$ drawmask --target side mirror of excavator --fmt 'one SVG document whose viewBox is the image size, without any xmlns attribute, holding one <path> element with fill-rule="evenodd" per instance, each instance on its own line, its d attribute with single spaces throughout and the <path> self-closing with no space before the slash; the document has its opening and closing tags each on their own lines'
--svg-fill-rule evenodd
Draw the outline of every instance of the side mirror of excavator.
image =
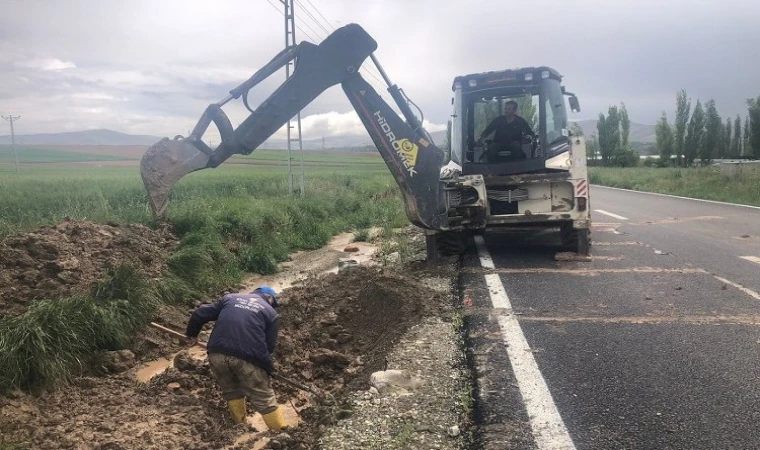
<svg viewBox="0 0 760 450">
<path fill-rule="evenodd" d="M 569 103 L 570 105 L 571 111 L 576 112 L 580 112 L 580 106 L 578 98 L 574 95 L 568 98 Z"/>
</svg>

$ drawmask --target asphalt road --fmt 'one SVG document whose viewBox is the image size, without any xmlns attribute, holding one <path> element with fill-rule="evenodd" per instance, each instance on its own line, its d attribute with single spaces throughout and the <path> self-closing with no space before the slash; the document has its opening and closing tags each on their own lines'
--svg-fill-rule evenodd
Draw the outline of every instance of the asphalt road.
<svg viewBox="0 0 760 450">
<path fill-rule="evenodd" d="M 593 228 L 592 262 L 555 262 L 556 249 L 553 234 L 485 235 L 485 246 L 496 268 L 484 270 L 482 253 L 465 256 L 462 280 L 463 299 L 468 311 L 470 356 L 475 367 L 479 445 L 486 449 L 526 448 L 633 449 L 760 449 L 760 209 L 755 209 L 593 187 L 591 204 Z M 493 283 L 487 284 L 487 274 L 497 274 L 509 302 L 506 308 Z M 514 326 L 528 341 L 507 341 Z M 551 428 L 553 407 L 560 418 Z M 563 428 L 573 443 L 562 442 Z M 525 370 L 535 363 L 539 371 Z"/>
</svg>

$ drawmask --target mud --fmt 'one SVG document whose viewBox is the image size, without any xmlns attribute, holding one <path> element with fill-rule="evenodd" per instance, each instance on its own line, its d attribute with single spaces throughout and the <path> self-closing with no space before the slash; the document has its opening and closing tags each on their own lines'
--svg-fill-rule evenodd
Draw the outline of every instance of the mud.
<svg viewBox="0 0 760 450">
<path fill-rule="evenodd" d="M 54 227 L 43 227 L 37 230 L 8 237 L 0 242 L 0 315 L 16 316 L 23 313 L 30 301 L 37 298 L 56 299 L 87 291 L 92 283 L 102 278 L 110 268 L 120 264 L 130 264 L 141 269 L 150 277 L 159 277 L 166 266 L 166 262 L 176 246 L 177 241 L 168 228 L 152 229 L 138 224 L 124 225 L 113 224 L 101 225 L 85 221 L 64 220 Z"/>
<path fill-rule="evenodd" d="M 371 372 L 386 369 L 386 357 L 404 333 L 427 317 L 452 307 L 449 294 L 430 288 L 422 277 L 433 273 L 446 276 L 434 267 L 423 270 L 419 261 L 393 267 L 355 266 L 337 273 L 319 265 L 320 276 L 299 280 L 299 284 L 282 292 L 281 331 L 275 355 L 275 368 L 280 374 L 313 388 L 329 401 L 324 402 L 275 380 L 275 391 L 290 423 L 297 426 L 286 434 L 273 434 L 263 426 L 259 416 L 249 411 L 248 426 L 231 423 L 225 403 L 211 375 L 202 351 L 184 349 L 178 339 L 151 328 L 147 329 L 134 346 L 135 362 L 127 371 L 109 376 L 80 378 L 64 389 L 35 395 L 16 393 L 0 398 L 0 447 L 5 443 L 19 444 L 31 448 L 60 449 L 222 449 L 280 448 L 307 449 L 317 448 L 320 437 L 330 425 L 353 414 L 352 392 L 367 389 Z M 191 309 L 180 307 L 164 307 L 159 322 L 178 331 L 183 331 Z M 161 248 L 169 250 L 175 241 L 167 236 Z M 333 248 L 330 258 L 347 256 Z M 47 230 L 45 236 L 55 233 L 67 236 L 65 232 Z M 208 326 L 201 335 L 201 339 L 208 338 Z M 120 232 L 127 227 L 112 227 Z"/>
</svg>

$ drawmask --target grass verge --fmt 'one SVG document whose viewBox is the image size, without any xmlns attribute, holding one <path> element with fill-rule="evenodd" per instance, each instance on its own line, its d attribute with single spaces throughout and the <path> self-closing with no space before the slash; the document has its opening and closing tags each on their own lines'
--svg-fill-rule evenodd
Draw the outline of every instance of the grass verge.
<svg viewBox="0 0 760 450">
<path fill-rule="evenodd" d="M 131 267 L 118 267 L 89 292 L 66 299 L 34 301 L 23 316 L 0 318 L 0 390 L 55 387 L 82 373 L 89 361 L 103 351 L 128 348 L 138 331 L 151 321 L 161 304 L 184 304 L 238 284 L 245 272 L 274 273 L 278 264 L 295 250 L 320 248 L 334 235 L 352 229 L 364 230 L 376 225 L 389 229 L 407 224 L 399 194 L 391 177 L 386 172 L 322 173 L 310 175 L 305 197 L 287 195 L 287 182 L 283 174 L 258 174 L 233 169 L 190 176 L 178 184 L 173 193 L 169 219 L 181 241 L 178 249 L 169 261 L 167 274 L 161 280 L 149 280 Z M 79 173 L 75 176 L 41 178 L 37 177 L 0 180 L 0 236 L 44 225 L 54 224 L 64 217 L 80 220 L 152 223 L 143 188 L 135 172 L 110 172 L 103 176 Z M 377 196 L 392 191 L 390 196 Z"/>
<path fill-rule="evenodd" d="M 105 279 L 93 287 L 92 292 L 55 301 L 41 300 L 33 302 L 28 310 L 21 316 L 0 318 L 0 389 L 5 391 L 16 388 L 26 389 L 53 386 L 68 380 L 83 371 L 89 357 L 99 350 L 112 350 L 124 348 L 139 330 L 150 322 L 160 303 L 160 298 L 151 283 L 136 270 L 126 265 L 112 270 Z"/>
<path fill-rule="evenodd" d="M 760 206 L 760 167 L 744 169 L 740 174 L 732 178 L 723 175 L 716 166 L 692 168 L 611 168 L 593 167 L 589 168 L 590 183 L 606 186 L 642 191 L 668 194 L 686 197 Z"/>
</svg>

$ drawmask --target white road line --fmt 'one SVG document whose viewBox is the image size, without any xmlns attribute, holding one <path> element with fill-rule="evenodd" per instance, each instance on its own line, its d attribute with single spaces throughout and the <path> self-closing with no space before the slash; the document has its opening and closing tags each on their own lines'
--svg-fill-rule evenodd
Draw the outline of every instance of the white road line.
<svg viewBox="0 0 760 450">
<path fill-rule="evenodd" d="M 533 435 L 538 449 L 576 449 L 554 402 L 545 380 L 539 369 L 518 321 L 512 310 L 511 303 L 498 274 L 487 274 L 485 279 L 494 308 L 500 308 L 506 310 L 505 314 L 498 316 L 498 320 L 507 349 L 508 356 L 527 410 Z M 486 247 L 482 236 L 474 236 L 483 269 L 494 269 L 494 263 Z"/>
<path fill-rule="evenodd" d="M 741 256 L 740 258 L 744 259 L 748 261 L 760 264 L 760 257 L 752 256 Z"/>
<path fill-rule="evenodd" d="M 628 218 L 600 209 L 596 209 L 593 211 L 621 220 L 628 220 Z"/>
<path fill-rule="evenodd" d="M 716 279 L 724 283 L 732 286 L 738 289 L 756 299 L 760 301 L 760 294 L 739 284 L 718 276 L 713 275 Z"/>
<path fill-rule="evenodd" d="M 597 185 L 591 185 L 595 188 L 601 188 L 629 192 L 649 195 L 682 199 L 724 205 L 742 207 L 760 210 L 760 207 L 757 206 L 732 203 L 718 201 L 694 198 L 678 196 L 667 194 L 656 193 L 626 189 Z"/>
</svg>

